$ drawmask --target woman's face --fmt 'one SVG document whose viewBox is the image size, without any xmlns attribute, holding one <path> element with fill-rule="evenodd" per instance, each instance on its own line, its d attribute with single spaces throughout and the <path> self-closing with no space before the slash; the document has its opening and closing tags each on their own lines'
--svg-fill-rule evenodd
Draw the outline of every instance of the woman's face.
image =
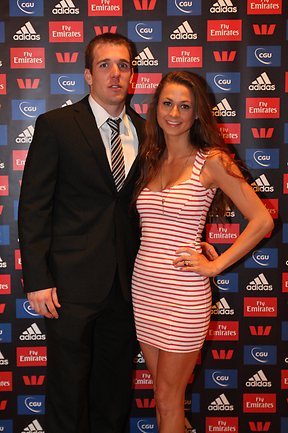
<svg viewBox="0 0 288 433">
<path fill-rule="evenodd" d="M 160 95 L 157 107 L 157 120 L 159 125 L 163 131 L 165 136 L 188 136 L 190 129 L 194 122 L 196 114 L 195 111 L 195 102 L 191 91 L 184 85 L 173 83 L 168 83 L 164 86 Z"/>
</svg>

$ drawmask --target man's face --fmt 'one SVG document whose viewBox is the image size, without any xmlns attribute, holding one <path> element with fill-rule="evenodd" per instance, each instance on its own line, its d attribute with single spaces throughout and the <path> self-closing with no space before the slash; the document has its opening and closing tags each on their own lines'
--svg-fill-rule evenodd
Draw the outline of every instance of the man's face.
<svg viewBox="0 0 288 433">
<path fill-rule="evenodd" d="M 128 91 L 129 84 L 132 79 L 133 73 L 130 64 L 130 59 L 129 52 L 125 45 L 116 45 L 108 43 L 95 46 L 94 51 L 94 55 L 92 71 L 85 69 L 85 78 L 87 83 L 90 87 L 90 92 L 95 101 L 101 105 L 110 115 L 117 116 L 122 111 Z"/>
</svg>

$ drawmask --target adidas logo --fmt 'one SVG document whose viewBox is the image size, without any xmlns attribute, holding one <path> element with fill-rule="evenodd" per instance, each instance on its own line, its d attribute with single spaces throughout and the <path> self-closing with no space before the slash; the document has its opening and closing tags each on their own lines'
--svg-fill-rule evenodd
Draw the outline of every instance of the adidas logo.
<svg viewBox="0 0 288 433">
<path fill-rule="evenodd" d="M 0 259 L 0 268 L 3 268 L 1 269 L 6 268 L 7 268 L 7 262 L 2 260 L 1 256 Z"/>
<path fill-rule="evenodd" d="M 10 364 L 9 363 L 8 359 L 5 358 L 1 351 L 0 352 L 0 366 L 6 365 Z"/>
<path fill-rule="evenodd" d="M 62 108 L 66 106 L 74 104 L 73 103 L 70 99 L 68 100 L 63 104 L 61 106 Z"/>
<path fill-rule="evenodd" d="M 21 433 L 45 433 L 43 429 L 37 419 L 34 419 L 28 426 L 23 429 Z"/>
<path fill-rule="evenodd" d="M 61 15 L 66 14 L 64 15 L 71 14 L 75 14 L 73 15 L 79 14 L 79 8 L 76 8 L 72 0 L 61 0 L 58 4 L 57 3 L 53 9 L 52 8 L 52 13 L 55 14 Z"/>
<path fill-rule="evenodd" d="M 134 363 L 137 364 L 144 364 L 145 362 L 143 355 L 144 354 L 140 351 L 136 357 L 134 359 Z"/>
<path fill-rule="evenodd" d="M 272 285 L 268 282 L 264 274 L 262 273 L 260 273 L 254 280 L 250 281 L 250 283 L 246 286 L 246 290 L 251 291 L 269 291 L 273 290 L 273 289 Z"/>
<path fill-rule="evenodd" d="M 157 66 L 158 64 L 158 60 L 155 59 L 151 51 L 147 46 L 145 49 L 138 54 L 132 62 L 132 65 L 135 66 Z"/>
<path fill-rule="evenodd" d="M 19 29 L 12 38 L 16 41 L 20 40 L 29 41 L 33 41 L 40 40 L 40 36 L 41 35 L 37 34 L 30 21 L 29 21 L 25 23 L 26 24 Z"/>
<path fill-rule="evenodd" d="M 33 323 L 30 327 L 26 328 L 28 329 L 22 333 L 19 338 L 21 340 L 30 340 L 28 341 L 35 340 L 44 340 L 46 339 L 46 335 L 41 332 L 37 324 L 35 323 Z"/>
<path fill-rule="evenodd" d="M 15 141 L 17 142 L 15 143 L 30 144 L 31 142 L 33 137 L 34 131 L 34 127 L 31 125 L 29 126 L 23 130 L 23 132 L 19 134 Z"/>
<path fill-rule="evenodd" d="M 260 90 L 273 91 L 275 90 L 275 84 L 272 84 L 266 72 L 264 72 L 259 76 L 249 85 L 248 89 L 254 91 Z"/>
<path fill-rule="evenodd" d="M 210 12 L 213 13 L 236 13 L 237 11 L 237 7 L 234 6 L 231 0 L 219 0 L 218 2 L 214 3 L 210 9 Z"/>
<path fill-rule="evenodd" d="M 257 192 L 274 192 L 274 187 L 270 185 L 268 180 L 265 174 L 263 174 L 257 178 L 251 185 L 253 189 Z"/>
<path fill-rule="evenodd" d="M 211 411 L 232 411 L 234 410 L 234 406 L 230 404 L 224 393 L 217 398 L 213 401 L 212 401 L 208 407 L 208 410 Z"/>
<path fill-rule="evenodd" d="M 184 22 L 175 30 L 173 32 L 170 36 L 170 39 L 175 40 L 193 40 L 197 39 L 198 36 L 197 33 L 194 33 L 190 25 L 187 20 Z"/>
<path fill-rule="evenodd" d="M 251 377 L 250 377 L 248 381 L 246 381 L 246 387 L 271 387 L 271 383 L 267 378 L 263 371 L 264 370 L 260 370 L 256 373 Z"/>
<path fill-rule="evenodd" d="M 214 305 L 212 307 L 211 314 L 224 315 L 233 315 L 234 313 L 234 309 L 231 309 L 228 303 L 224 297 L 223 297 Z"/>
<path fill-rule="evenodd" d="M 236 112 L 233 110 L 232 109 L 227 99 L 225 98 L 223 98 L 212 110 L 212 114 L 217 117 L 223 116 L 224 117 L 232 117 L 236 116 Z"/>
</svg>

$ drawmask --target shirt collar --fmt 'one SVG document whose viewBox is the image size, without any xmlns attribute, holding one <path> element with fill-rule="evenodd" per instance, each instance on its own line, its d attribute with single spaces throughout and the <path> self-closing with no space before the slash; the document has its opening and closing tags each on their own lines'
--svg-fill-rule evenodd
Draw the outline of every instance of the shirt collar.
<svg viewBox="0 0 288 433">
<path fill-rule="evenodd" d="M 98 104 L 90 94 L 88 100 L 95 118 L 96 122 L 98 128 L 101 128 L 106 122 L 108 118 L 114 118 L 99 104 Z M 128 115 L 127 117 L 125 106 L 124 106 L 122 111 L 118 117 L 117 115 L 117 118 L 121 118 L 123 122 L 121 122 L 124 126 L 126 131 L 129 126 Z M 121 128 L 121 123 L 120 126 Z"/>
</svg>

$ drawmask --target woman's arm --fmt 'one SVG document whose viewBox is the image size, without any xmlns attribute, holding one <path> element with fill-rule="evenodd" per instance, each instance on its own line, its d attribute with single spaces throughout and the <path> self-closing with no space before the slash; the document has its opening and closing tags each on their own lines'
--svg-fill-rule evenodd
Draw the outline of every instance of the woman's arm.
<svg viewBox="0 0 288 433">
<path fill-rule="evenodd" d="M 201 183 L 207 187 L 218 187 L 229 197 L 248 222 L 245 228 L 233 244 L 224 252 L 212 261 L 208 261 L 202 254 L 198 254 L 190 249 L 184 248 L 178 250 L 177 253 L 186 253 L 190 254 L 184 258 L 192 264 L 183 268 L 185 270 L 193 271 L 206 276 L 214 276 L 219 274 L 249 253 L 274 227 L 273 219 L 260 199 L 249 184 L 243 178 L 236 164 L 232 163 L 231 170 L 235 172 L 236 176 L 229 174 L 225 167 L 226 162 L 230 164 L 226 155 L 219 152 L 208 158 L 201 174 Z M 177 267 L 183 267 L 183 258 L 179 257 L 174 263 Z"/>
</svg>

